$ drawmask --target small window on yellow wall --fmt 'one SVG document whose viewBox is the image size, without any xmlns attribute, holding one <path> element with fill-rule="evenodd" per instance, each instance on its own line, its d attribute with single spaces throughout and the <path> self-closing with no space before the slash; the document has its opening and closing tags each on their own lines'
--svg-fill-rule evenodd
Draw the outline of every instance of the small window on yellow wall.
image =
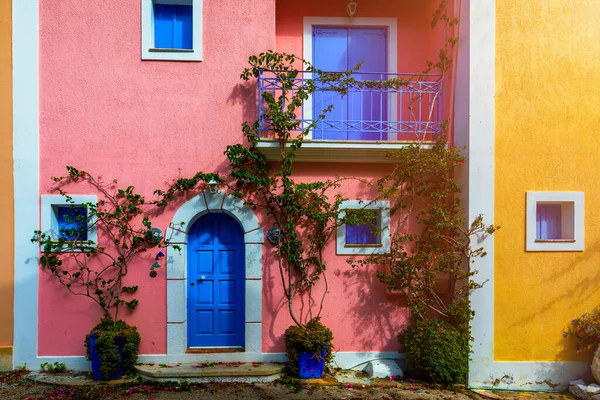
<svg viewBox="0 0 600 400">
<path fill-rule="evenodd" d="M 526 251 L 582 251 L 584 244 L 584 192 L 527 192 L 527 210 Z"/>
</svg>

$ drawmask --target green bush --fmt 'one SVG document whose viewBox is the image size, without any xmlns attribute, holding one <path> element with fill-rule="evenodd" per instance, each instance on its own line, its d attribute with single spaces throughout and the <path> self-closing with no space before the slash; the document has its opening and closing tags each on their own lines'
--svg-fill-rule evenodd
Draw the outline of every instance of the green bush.
<svg viewBox="0 0 600 400">
<path fill-rule="evenodd" d="M 131 326 L 121 320 L 115 320 L 108 314 L 95 326 L 85 339 L 86 354 L 88 359 L 91 359 L 89 338 L 91 334 L 95 333 L 99 336 L 96 340 L 95 347 L 99 355 L 101 363 L 100 371 L 103 379 L 108 379 L 116 373 L 120 360 L 118 352 L 118 347 L 115 341 L 115 337 L 125 337 L 125 342 L 122 352 L 122 375 L 133 373 L 135 362 L 136 362 L 141 338 L 135 326 Z"/>
<path fill-rule="evenodd" d="M 435 383 L 466 383 L 470 350 L 470 341 L 468 332 L 462 331 L 444 321 L 433 319 L 426 319 L 411 324 L 404 332 L 399 335 L 399 342 L 403 345 L 407 360 L 413 367 L 417 376 Z"/>
<path fill-rule="evenodd" d="M 299 357 L 299 353 L 304 352 L 314 353 L 316 357 L 320 357 L 324 347 L 326 348 L 325 361 L 326 366 L 332 361 L 332 352 L 333 348 L 332 344 L 333 336 L 332 331 L 321 323 L 318 317 L 308 322 L 304 328 L 297 325 L 293 325 L 286 329 L 285 334 L 286 351 L 289 360 L 288 369 L 291 374 L 295 376 L 299 376 L 299 367 L 298 363 Z"/>
</svg>

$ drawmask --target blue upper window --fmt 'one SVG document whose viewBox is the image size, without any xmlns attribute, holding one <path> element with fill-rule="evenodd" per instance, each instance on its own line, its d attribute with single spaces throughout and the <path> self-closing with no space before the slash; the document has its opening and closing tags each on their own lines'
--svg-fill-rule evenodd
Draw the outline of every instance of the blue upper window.
<svg viewBox="0 0 600 400">
<path fill-rule="evenodd" d="M 57 208 L 57 217 L 59 237 L 66 240 L 72 241 L 76 240 L 83 241 L 88 240 L 88 227 L 87 208 L 80 206 L 63 206 Z"/>
<path fill-rule="evenodd" d="M 154 28 L 155 48 L 180 49 L 193 49 L 193 5 L 167 4 L 162 4 L 154 3 Z"/>
</svg>

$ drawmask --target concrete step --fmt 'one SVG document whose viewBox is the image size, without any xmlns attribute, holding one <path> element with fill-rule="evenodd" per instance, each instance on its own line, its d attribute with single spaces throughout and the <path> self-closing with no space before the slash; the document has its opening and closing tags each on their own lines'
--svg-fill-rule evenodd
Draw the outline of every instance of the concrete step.
<svg viewBox="0 0 600 400">
<path fill-rule="evenodd" d="M 188 363 L 179 363 L 177 364 L 141 364 L 135 366 L 136 373 L 146 379 L 167 381 L 180 380 L 195 382 L 271 382 L 283 376 L 283 372 L 285 368 L 284 364 L 267 363 L 204 363 L 200 364 Z"/>
</svg>

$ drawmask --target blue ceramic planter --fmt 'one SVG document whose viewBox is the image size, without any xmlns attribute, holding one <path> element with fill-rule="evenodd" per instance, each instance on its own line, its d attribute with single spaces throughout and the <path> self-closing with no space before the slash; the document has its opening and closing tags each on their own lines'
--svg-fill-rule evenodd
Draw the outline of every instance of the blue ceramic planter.
<svg viewBox="0 0 600 400">
<path fill-rule="evenodd" d="M 320 357 L 316 357 L 315 353 L 307 352 L 300 352 L 298 361 L 299 365 L 299 376 L 301 379 L 305 379 L 322 378 L 323 374 L 326 351 L 326 348 L 321 352 Z"/>
<path fill-rule="evenodd" d="M 95 347 L 96 341 L 98 337 L 98 333 L 92 333 L 89 338 L 90 351 L 92 367 L 92 375 L 94 380 L 102 380 L 101 371 L 100 373 L 101 362 L 100 357 Z M 119 365 L 114 375 L 111 376 L 107 379 L 112 380 L 119 379 L 122 374 L 122 352 L 125 342 L 125 337 L 118 336 L 114 339 L 116 344 L 117 344 L 120 361 Z"/>
</svg>

